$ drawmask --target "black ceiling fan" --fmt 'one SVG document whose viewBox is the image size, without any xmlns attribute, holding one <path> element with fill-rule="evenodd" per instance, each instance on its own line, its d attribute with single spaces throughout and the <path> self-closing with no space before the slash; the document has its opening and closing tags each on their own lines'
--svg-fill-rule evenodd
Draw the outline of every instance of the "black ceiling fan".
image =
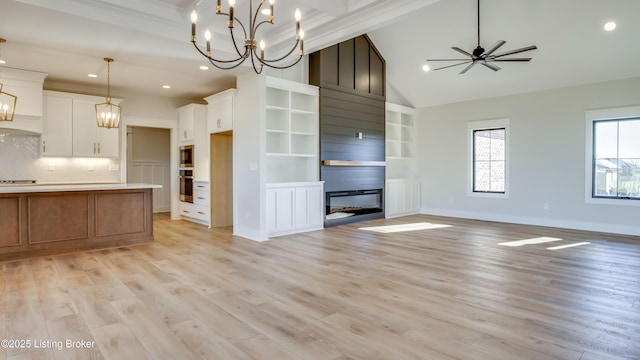
<svg viewBox="0 0 640 360">
<path fill-rule="evenodd" d="M 441 61 L 460 61 L 458 63 L 433 69 L 434 71 L 466 64 L 469 64 L 458 74 L 463 74 L 472 68 L 475 64 L 479 63 L 495 71 L 502 69 L 494 63 L 497 62 L 527 62 L 531 60 L 531 58 L 503 58 L 506 56 L 528 51 L 538 49 L 535 45 L 525 47 L 496 54 L 493 53 L 507 42 L 503 40 L 499 40 L 486 50 L 480 45 L 480 0 L 476 2 L 478 7 L 477 26 L 477 47 L 470 53 L 457 47 L 452 47 L 452 49 L 468 57 L 469 58 L 457 59 L 427 59 L 426 62 Z"/>
</svg>

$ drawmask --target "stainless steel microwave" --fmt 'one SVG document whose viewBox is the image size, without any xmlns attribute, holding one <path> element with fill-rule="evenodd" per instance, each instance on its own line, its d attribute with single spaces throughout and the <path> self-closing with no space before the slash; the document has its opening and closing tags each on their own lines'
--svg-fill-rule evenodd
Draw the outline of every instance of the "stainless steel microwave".
<svg viewBox="0 0 640 360">
<path fill-rule="evenodd" d="M 179 167 L 184 168 L 193 168 L 194 166 L 194 146 L 192 145 L 189 145 L 185 146 L 181 146 L 180 149 L 180 163 Z"/>
</svg>

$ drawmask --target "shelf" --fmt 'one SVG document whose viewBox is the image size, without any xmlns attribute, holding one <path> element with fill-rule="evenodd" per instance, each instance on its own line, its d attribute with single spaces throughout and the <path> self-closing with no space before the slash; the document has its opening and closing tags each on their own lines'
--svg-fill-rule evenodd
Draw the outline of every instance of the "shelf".
<svg viewBox="0 0 640 360">
<path fill-rule="evenodd" d="M 416 144 L 415 125 L 415 110 L 410 108 L 394 104 L 386 103 L 386 143 L 386 158 L 388 162 L 386 174 L 387 178 L 403 178 L 415 176 L 416 171 L 415 160 L 415 148 Z"/>
<path fill-rule="evenodd" d="M 289 110 L 289 93 L 288 91 L 276 88 L 272 88 L 268 87 L 266 91 L 266 104 L 267 108 L 276 109 L 280 109 Z"/>
<path fill-rule="evenodd" d="M 267 110 L 282 111 L 286 112 L 290 110 L 286 107 L 279 106 L 267 105 L 266 108 Z"/>
<path fill-rule="evenodd" d="M 303 132 L 297 132 L 291 131 L 290 133 L 293 137 L 293 135 L 308 136 L 313 136 L 317 135 L 315 133 Z"/>
<path fill-rule="evenodd" d="M 319 148 L 318 101 L 318 87 L 267 77 L 266 122 L 266 174 L 268 182 L 313 181 L 318 180 L 318 152 Z"/>
</svg>

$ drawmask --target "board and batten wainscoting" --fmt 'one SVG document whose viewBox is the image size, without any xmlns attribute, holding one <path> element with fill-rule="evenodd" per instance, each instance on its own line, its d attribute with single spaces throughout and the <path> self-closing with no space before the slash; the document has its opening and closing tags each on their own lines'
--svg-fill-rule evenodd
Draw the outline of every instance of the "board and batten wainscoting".
<svg viewBox="0 0 640 360">
<path fill-rule="evenodd" d="M 170 162 L 158 162 L 134 160 L 130 166 L 128 176 L 128 183 L 145 183 L 161 185 L 163 189 L 155 189 L 153 192 L 153 212 L 167 212 L 171 210 L 170 174 Z"/>
</svg>

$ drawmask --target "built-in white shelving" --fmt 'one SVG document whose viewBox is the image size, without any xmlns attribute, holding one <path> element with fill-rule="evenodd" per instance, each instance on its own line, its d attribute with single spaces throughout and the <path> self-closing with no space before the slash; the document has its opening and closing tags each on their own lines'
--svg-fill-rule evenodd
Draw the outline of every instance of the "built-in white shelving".
<svg viewBox="0 0 640 360">
<path fill-rule="evenodd" d="M 385 217 L 393 217 L 417 213 L 420 208 L 420 183 L 416 176 L 415 123 L 415 109 L 391 103 L 386 103 L 386 159 L 387 163 L 386 174 L 386 206 Z"/>
<path fill-rule="evenodd" d="M 319 131 L 318 118 L 318 87 L 297 83 L 275 78 L 267 78 L 266 99 L 266 129 L 267 183 L 318 181 L 318 135 Z"/>
</svg>

